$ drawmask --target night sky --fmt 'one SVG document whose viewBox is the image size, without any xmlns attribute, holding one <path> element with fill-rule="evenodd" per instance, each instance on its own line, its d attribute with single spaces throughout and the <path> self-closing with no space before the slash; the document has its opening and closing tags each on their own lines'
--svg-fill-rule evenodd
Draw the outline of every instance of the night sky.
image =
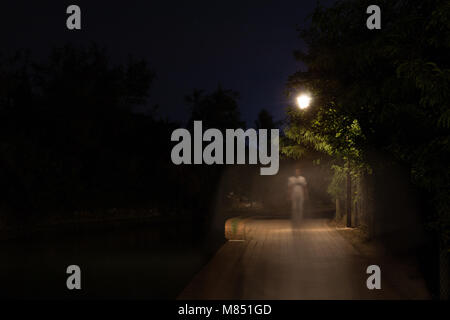
<svg viewBox="0 0 450 320">
<path fill-rule="evenodd" d="M 243 118 L 249 126 L 254 126 L 254 121 L 261 108 L 266 108 L 278 119 L 282 118 L 287 102 L 283 92 L 287 77 L 301 67 L 293 58 L 292 51 L 302 47 L 302 42 L 297 38 L 296 26 L 305 23 L 305 18 L 313 11 L 316 0 L 298 1 L 99 1 L 15 1 L 7 0 L 0 3 L 0 33 L 3 52 L 9 53 L 19 48 L 31 49 L 33 57 L 44 58 L 52 47 L 61 46 L 68 42 L 87 44 L 94 42 L 106 47 L 114 62 L 124 62 L 130 54 L 137 58 L 145 58 L 156 72 L 157 78 L 150 92 L 150 104 L 160 104 L 159 114 L 170 119 L 185 122 L 189 111 L 183 98 L 195 88 L 211 91 L 220 83 L 223 88 L 236 90 L 242 95 L 239 104 Z M 80 5 L 82 12 L 82 31 L 70 31 L 66 29 L 66 7 L 71 4 Z M 321 3 L 329 4 L 335 1 L 329 0 Z"/>
</svg>

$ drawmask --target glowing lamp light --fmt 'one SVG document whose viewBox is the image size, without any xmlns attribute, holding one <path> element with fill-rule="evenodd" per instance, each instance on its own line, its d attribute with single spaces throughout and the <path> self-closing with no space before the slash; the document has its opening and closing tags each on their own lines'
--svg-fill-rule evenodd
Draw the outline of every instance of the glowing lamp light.
<svg viewBox="0 0 450 320">
<path fill-rule="evenodd" d="M 304 109 L 308 108 L 310 104 L 311 98 L 309 95 L 303 94 L 297 97 L 297 102 L 298 106 L 300 109 Z"/>
</svg>

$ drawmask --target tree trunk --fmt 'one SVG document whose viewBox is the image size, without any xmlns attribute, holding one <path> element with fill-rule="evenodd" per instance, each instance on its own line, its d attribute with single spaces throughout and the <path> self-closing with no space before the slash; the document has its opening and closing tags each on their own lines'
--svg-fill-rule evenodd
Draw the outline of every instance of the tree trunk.
<svg viewBox="0 0 450 320">
<path fill-rule="evenodd" d="M 347 164 L 347 185 L 346 204 L 347 223 L 347 227 L 351 227 L 352 225 L 352 217 L 351 213 L 352 209 L 351 190 L 351 183 L 350 166 L 348 162 Z"/>
<path fill-rule="evenodd" d="M 340 221 L 340 220 L 342 216 L 341 205 L 339 197 L 336 197 L 335 201 L 336 207 L 336 221 Z"/>
<path fill-rule="evenodd" d="M 374 192 L 373 187 L 373 178 L 369 173 L 364 173 L 363 180 L 363 196 L 362 194 L 363 202 L 363 207 L 364 221 L 367 227 L 368 235 L 369 239 L 372 239 L 375 235 L 375 221 L 374 217 L 375 213 Z"/>
</svg>

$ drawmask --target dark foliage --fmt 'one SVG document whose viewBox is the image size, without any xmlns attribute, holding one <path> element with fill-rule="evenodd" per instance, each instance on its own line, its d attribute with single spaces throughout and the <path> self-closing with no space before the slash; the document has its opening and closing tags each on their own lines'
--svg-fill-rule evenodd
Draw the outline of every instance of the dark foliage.
<svg viewBox="0 0 450 320">
<path fill-rule="evenodd" d="M 199 172 L 203 169 L 173 165 L 170 158 L 171 143 L 170 136 L 176 125 L 156 118 L 150 113 L 143 114 L 134 112 L 136 106 L 149 105 L 149 90 L 155 78 L 154 74 L 144 61 L 129 60 L 125 65 L 114 66 L 109 62 L 105 50 L 96 47 L 82 48 L 67 46 L 54 50 L 47 62 L 32 62 L 27 52 L 19 52 L 15 57 L 0 59 L 0 184 L 2 216 L 11 222 L 15 221 L 28 222 L 49 214 L 67 215 L 76 210 L 103 210 L 111 208 L 154 208 L 162 211 L 185 212 L 198 216 L 204 215 L 208 209 L 209 202 L 205 200 L 202 190 L 213 191 L 218 179 L 217 173 L 212 176 Z M 229 97 L 220 91 L 211 96 L 206 107 L 214 111 L 221 97 Z M 233 120 L 238 118 L 237 105 L 233 99 L 232 104 Z M 208 115 L 203 102 L 201 109 L 192 112 L 196 116 L 200 113 Z"/>
</svg>

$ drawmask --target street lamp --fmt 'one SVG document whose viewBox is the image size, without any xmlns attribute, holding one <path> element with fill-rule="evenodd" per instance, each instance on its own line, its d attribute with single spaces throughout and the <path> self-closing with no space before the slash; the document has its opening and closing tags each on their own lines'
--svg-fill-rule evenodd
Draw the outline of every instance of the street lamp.
<svg viewBox="0 0 450 320">
<path fill-rule="evenodd" d="M 297 103 L 299 108 L 301 109 L 305 109 L 309 107 L 310 103 L 312 98 L 307 94 L 302 94 L 297 97 Z"/>
</svg>

